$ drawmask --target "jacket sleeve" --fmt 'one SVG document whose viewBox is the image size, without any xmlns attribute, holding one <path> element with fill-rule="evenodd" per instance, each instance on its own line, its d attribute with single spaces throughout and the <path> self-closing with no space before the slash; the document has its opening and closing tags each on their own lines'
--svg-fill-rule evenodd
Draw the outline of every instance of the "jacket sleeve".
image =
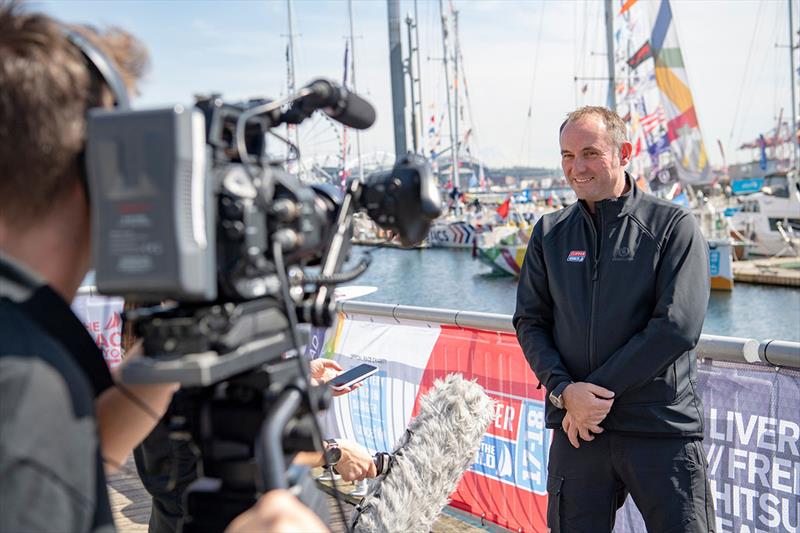
<svg viewBox="0 0 800 533">
<path fill-rule="evenodd" d="M 662 251 L 656 279 L 656 304 L 647 326 L 613 354 L 584 380 L 611 389 L 618 398 L 628 390 L 646 384 L 662 373 L 685 352 L 694 348 L 699 340 L 709 298 L 710 284 L 708 249 L 707 244 L 691 214 L 684 213 L 676 222 Z"/>
<path fill-rule="evenodd" d="M 559 384 L 572 382 L 572 379 L 562 362 L 560 353 L 556 349 L 552 334 L 553 322 L 553 301 L 548 285 L 547 271 L 542 250 L 543 227 L 541 218 L 534 228 L 522 267 L 517 292 L 517 299 L 513 322 L 519 343 L 526 358 L 537 377 L 548 391 L 553 391 Z"/>
</svg>

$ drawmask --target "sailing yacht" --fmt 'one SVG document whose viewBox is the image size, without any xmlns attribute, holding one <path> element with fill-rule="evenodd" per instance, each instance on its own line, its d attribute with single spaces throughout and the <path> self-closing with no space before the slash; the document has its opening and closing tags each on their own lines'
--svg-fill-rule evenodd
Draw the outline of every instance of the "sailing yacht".
<svg viewBox="0 0 800 533">
<path fill-rule="evenodd" d="M 800 255 L 800 181 L 796 170 L 779 171 L 766 175 L 761 191 L 748 195 L 740 200 L 741 207 L 730 217 L 734 231 L 751 243 L 747 253 L 764 256 Z"/>
<path fill-rule="evenodd" d="M 615 102 L 618 113 L 628 121 L 634 151 L 631 172 L 656 194 L 688 207 L 696 217 L 708 242 L 712 289 L 729 290 L 733 289 L 732 240 L 725 230 L 721 212 L 701 194 L 695 194 L 695 189 L 711 184 L 714 180 L 695 108 L 676 28 L 676 24 L 669 0 L 662 0 L 658 3 L 627 2 L 617 17 L 619 31 L 609 34 L 608 41 L 618 53 L 625 49 L 632 52 L 623 56 L 612 54 L 617 60 L 609 73 L 614 94 L 610 101 Z"/>
</svg>

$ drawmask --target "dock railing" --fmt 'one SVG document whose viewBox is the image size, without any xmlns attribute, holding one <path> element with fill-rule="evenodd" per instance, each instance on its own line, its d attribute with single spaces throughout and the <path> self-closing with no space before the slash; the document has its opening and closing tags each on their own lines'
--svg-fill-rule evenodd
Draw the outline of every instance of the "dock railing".
<svg viewBox="0 0 800 533">
<path fill-rule="evenodd" d="M 511 315 L 398 305 L 356 301 L 339 302 L 337 307 L 341 312 L 380 317 L 422 321 L 438 324 L 514 333 Z M 703 334 L 696 349 L 699 356 L 706 359 L 743 363 L 760 363 L 778 367 L 788 367 L 800 369 L 800 342 L 777 340 L 766 340 L 760 341 L 756 339 Z"/>
<path fill-rule="evenodd" d="M 380 317 L 423 321 L 438 324 L 514 333 L 511 315 L 458 310 L 356 301 L 345 301 L 337 303 L 337 309 L 345 314 L 352 313 Z M 760 363 L 778 367 L 788 367 L 800 369 L 800 342 L 767 339 L 762 341 L 751 338 L 736 337 L 702 334 L 696 350 L 699 356 L 706 359 L 743 363 Z M 79 288 L 78 295 L 87 296 L 101 296 L 92 285 Z"/>
</svg>

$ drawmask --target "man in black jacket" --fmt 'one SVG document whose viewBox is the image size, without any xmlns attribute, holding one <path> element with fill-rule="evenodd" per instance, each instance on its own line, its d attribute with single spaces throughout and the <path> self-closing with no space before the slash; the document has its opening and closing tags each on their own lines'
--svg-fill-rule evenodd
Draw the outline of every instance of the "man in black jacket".
<svg viewBox="0 0 800 533">
<path fill-rule="evenodd" d="M 625 170 L 633 152 L 624 123 L 616 113 L 600 107 L 584 107 L 569 114 L 560 131 L 562 168 L 579 201 L 569 207 L 544 216 L 534 228 L 521 272 L 514 323 L 521 346 L 531 367 L 547 391 L 546 424 L 553 432 L 548 468 L 548 526 L 551 531 L 612 531 L 616 512 L 630 492 L 650 531 L 714 531 L 714 515 L 703 448 L 703 409 L 696 387 L 696 356 L 694 350 L 700 335 L 709 296 L 708 247 L 690 212 L 640 191 Z"/>
</svg>

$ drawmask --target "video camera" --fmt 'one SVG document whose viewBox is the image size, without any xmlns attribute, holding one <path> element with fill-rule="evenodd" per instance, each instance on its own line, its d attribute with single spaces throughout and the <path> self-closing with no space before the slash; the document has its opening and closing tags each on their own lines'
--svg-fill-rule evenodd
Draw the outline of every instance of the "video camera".
<svg viewBox="0 0 800 533">
<path fill-rule="evenodd" d="M 366 262 L 342 273 L 349 248 L 353 213 L 363 209 L 380 226 L 396 233 L 404 246 L 420 242 L 441 210 L 438 190 L 426 160 L 411 153 L 399 158 L 393 169 L 350 182 L 344 194 L 330 186 L 306 184 L 285 169 L 285 161 L 267 158 L 267 141 L 279 137 L 275 129 L 284 124 L 299 124 L 319 109 L 348 127 L 367 128 L 375 121 L 374 109 L 365 100 L 331 81 L 319 79 L 284 99 L 230 104 L 215 96 L 199 98 L 195 105 L 149 110 L 90 110 L 85 155 L 93 218 L 93 256 L 98 290 L 142 305 L 125 316 L 148 355 L 125 366 L 122 378 L 128 382 L 181 382 L 181 415 L 172 419 L 173 435 L 196 443 L 205 481 L 190 492 L 185 529 L 219 529 L 254 502 L 257 493 L 291 484 L 285 472 L 296 451 L 318 449 L 321 441 L 313 414 L 331 401 L 328 391 L 311 387 L 303 358 L 284 359 L 285 352 L 301 348 L 297 323 L 328 327 L 336 314 L 332 286 L 353 279 L 367 268 Z"/>
<path fill-rule="evenodd" d="M 281 124 L 298 124 L 319 109 L 350 127 L 365 128 L 374 122 L 375 112 L 365 100 L 328 80 L 319 79 L 283 100 L 228 104 L 218 97 L 200 98 L 194 107 L 177 106 L 146 111 L 94 109 L 89 115 L 86 165 L 92 200 L 94 259 L 97 287 L 102 293 L 122 296 L 133 302 L 175 301 L 179 304 L 136 313 L 132 318 L 142 326 L 148 354 L 178 355 L 209 350 L 224 353 L 243 344 L 254 334 L 262 336 L 263 321 L 236 328 L 229 324 L 266 314 L 264 300 L 285 298 L 297 308 L 297 320 L 317 326 L 330 326 L 335 309 L 330 286 L 351 279 L 361 272 L 339 273 L 349 249 L 352 214 L 363 208 L 380 226 L 396 232 L 403 244 L 414 244 L 424 239 L 432 219 L 439 215 L 438 191 L 426 161 L 412 154 L 401 157 L 392 170 L 375 173 L 362 182 L 354 179 L 344 195 L 332 187 L 307 185 L 283 168 L 283 161 L 268 161 L 264 156 L 268 134 Z M 308 276 L 304 268 L 321 264 L 319 275 Z"/>
</svg>

